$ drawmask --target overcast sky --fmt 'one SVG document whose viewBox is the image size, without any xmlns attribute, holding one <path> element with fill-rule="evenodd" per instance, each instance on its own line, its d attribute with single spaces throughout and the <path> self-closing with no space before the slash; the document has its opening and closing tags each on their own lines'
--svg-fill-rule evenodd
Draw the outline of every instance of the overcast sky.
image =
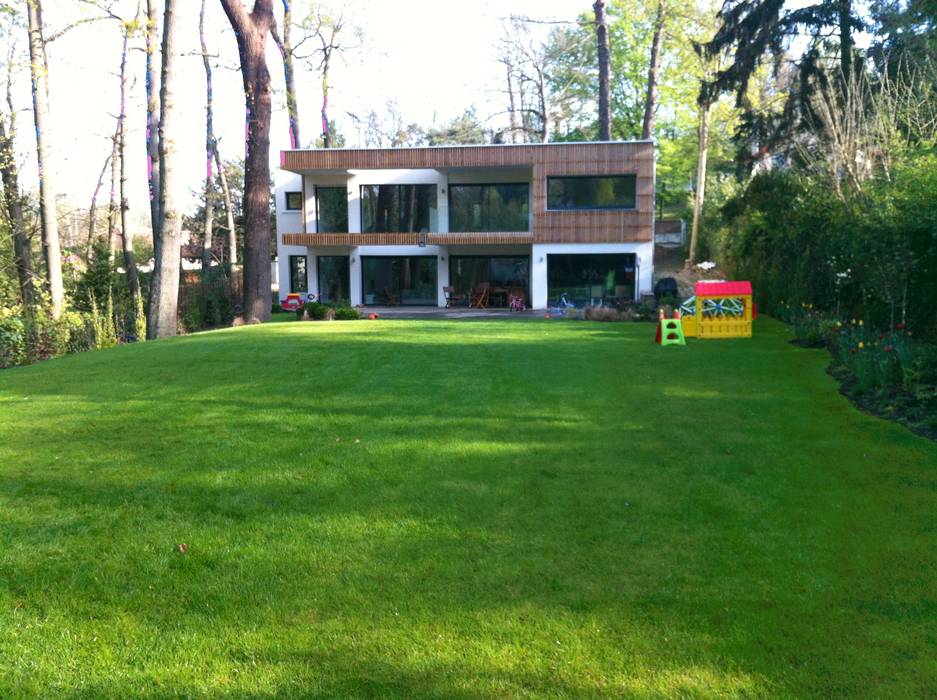
<svg viewBox="0 0 937 700">
<path fill-rule="evenodd" d="M 592 6 L 587 0 L 348 0 L 346 13 L 364 34 L 363 47 L 334 62 L 330 112 L 353 147 L 359 136 L 346 112 L 364 113 L 372 108 L 380 110 L 388 100 L 396 100 L 405 119 L 425 125 L 444 123 L 474 104 L 481 119 L 505 109 L 497 92 L 502 76 L 496 57 L 496 42 L 501 33 L 501 19 L 513 13 L 532 17 L 572 20 Z M 87 206 L 108 151 L 118 105 L 117 72 L 120 48 L 120 31 L 117 22 L 103 21 L 78 27 L 50 44 L 51 134 L 55 150 L 54 167 L 60 192 L 73 204 Z M 204 175 L 204 75 L 198 50 L 198 13 L 200 0 L 176 0 L 180 18 L 177 103 L 185 129 L 179 142 L 187 193 L 199 188 Z M 214 71 L 215 128 L 223 158 L 243 157 L 244 105 L 234 37 L 218 0 L 208 0 L 208 49 L 221 55 Z M 145 123 L 142 38 L 137 39 L 130 60 L 130 99 L 128 108 L 130 195 L 131 208 L 139 212 L 146 207 L 144 128 Z M 24 189 L 34 189 L 36 172 L 29 86 L 25 74 L 16 87 Z M 304 71 L 297 80 L 304 142 L 319 133 L 320 92 L 316 75 Z M 272 131 L 271 162 L 277 163 L 279 150 L 288 146 L 280 58 L 271 40 L 268 55 L 275 88 L 275 111 Z M 75 0 L 44 0 L 47 34 L 89 13 Z M 118 0 L 116 7 L 132 17 L 137 0 Z M 19 47 L 26 49 L 25 30 Z"/>
</svg>

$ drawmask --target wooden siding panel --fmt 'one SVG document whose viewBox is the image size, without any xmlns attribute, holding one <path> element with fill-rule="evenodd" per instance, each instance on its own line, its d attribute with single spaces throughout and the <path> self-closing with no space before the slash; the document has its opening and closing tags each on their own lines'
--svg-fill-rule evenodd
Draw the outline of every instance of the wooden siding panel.
<svg viewBox="0 0 937 700">
<path fill-rule="evenodd" d="M 581 243 L 600 242 L 647 242 L 653 240 L 654 200 L 654 153 L 652 142 L 629 142 L 570 143 L 375 149 L 325 149 L 285 151 L 280 154 L 284 169 L 297 171 L 391 169 L 443 169 L 509 167 L 530 167 L 532 171 L 532 229 L 524 241 Z M 604 174 L 637 174 L 637 209 L 628 211 L 610 210 L 549 211 L 546 207 L 546 179 L 552 175 L 599 175 Z M 299 245 L 398 245 L 419 243 L 419 234 L 380 234 L 322 234 Z M 494 235 L 508 243 L 522 242 L 513 233 L 509 240 L 506 234 L 450 234 L 432 233 L 433 243 L 466 245 L 495 243 Z M 288 244 L 295 234 L 286 234 L 283 241 Z"/>
</svg>

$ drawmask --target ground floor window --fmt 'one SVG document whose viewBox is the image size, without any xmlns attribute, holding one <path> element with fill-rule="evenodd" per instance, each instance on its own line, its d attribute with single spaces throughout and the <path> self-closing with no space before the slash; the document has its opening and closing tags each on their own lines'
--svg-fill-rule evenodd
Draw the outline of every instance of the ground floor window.
<svg viewBox="0 0 937 700">
<path fill-rule="evenodd" d="M 618 254 L 551 254 L 547 256 L 548 276 L 548 300 L 551 305 L 562 305 L 562 299 L 577 306 L 619 305 L 634 299 L 636 273 L 636 254 L 622 253 Z"/>
<path fill-rule="evenodd" d="M 341 302 L 350 303 L 350 289 L 349 256 L 317 256 L 317 265 L 319 300 L 325 303 L 336 303 Z"/>
<path fill-rule="evenodd" d="M 512 296 L 519 298 L 524 307 L 529 306 L 529 276 L 530 260 L 528 256 L 451 256 L 450 261 L 450 284 L 453 288 L 452 295 L 455 304 L 469 305 L 476 298 L 483 307 L 508 307 Z"/>
<path fill-rule="evenodd" d="M 308 291 L 307 270 L 307 257 L 304 255 L 289 255 L 290 281 L 290 293 L 304 293 Z"/>
<path fill-rule="evenodd" d="M 436 306 L 438 302 L 437 281 L 437 261 L 435 256 L 362 256 L 362 288 L 365 305 L 415 305 Z"/>
</svg>

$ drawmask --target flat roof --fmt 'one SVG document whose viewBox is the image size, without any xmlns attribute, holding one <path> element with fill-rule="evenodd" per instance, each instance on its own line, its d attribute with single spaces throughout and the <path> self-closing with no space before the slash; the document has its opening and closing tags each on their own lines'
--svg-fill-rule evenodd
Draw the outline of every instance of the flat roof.
<svg viewBox="0 0 937 700">
<path fill-rule="evenodd" d="M 534 142 L 522 143 L 472 144 L 451 144 L 416 146 L 388 146 L 366 147 L 314 148 L 281 149 L 281 153 L 328 152 L 382 151 L 389 150 L 398 151 L 440 149 L 456 149 L 534 147 L 543 147 L 597 145 L 641 144 L 654 143 L 654 139 L 631 139 L 627 140 L 589 141 Z"/>
</svg>

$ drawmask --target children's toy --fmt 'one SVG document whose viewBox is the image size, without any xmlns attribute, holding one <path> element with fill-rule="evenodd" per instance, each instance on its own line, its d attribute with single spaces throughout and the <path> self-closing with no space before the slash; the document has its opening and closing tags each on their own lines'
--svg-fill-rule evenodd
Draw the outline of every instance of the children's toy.
<svg viewBox="0 0 937 700">
<path fill-rule="evenodd" d="M 674 310 L 674 316 L 671 320 L 665 318 L 662 307 L 659 312 L 659 321 L 655 341 L 662 346 L 675 345 L 686 345 L 682 325 L 681 315 L 679 310 Z"/>
<path fill-rule="evenodd" d="M 525 310 L 525 306 L 524 301 L 521 297 L 515 295 L 511 295 L 509 301 L 509 310 L 512 312 L 518 311 L 519 312 Z"/>
<path fill-rule="evenodd" d="M 680 311 L 683 317 L 683 330 L 686 337 L 717 338 L 751 337 L 754 312 L 751 283 L 747 281 L 699 281 L 694 288 L 695 295 L 681 304 Z"/>
<path fill-rule="evenodd" d="M 302 295 L 298 293 L 290 293 L 281 304 L 281 309 L 285 311 L 294 311 L 302 307 L 303 305 Z"/>
</svg>

